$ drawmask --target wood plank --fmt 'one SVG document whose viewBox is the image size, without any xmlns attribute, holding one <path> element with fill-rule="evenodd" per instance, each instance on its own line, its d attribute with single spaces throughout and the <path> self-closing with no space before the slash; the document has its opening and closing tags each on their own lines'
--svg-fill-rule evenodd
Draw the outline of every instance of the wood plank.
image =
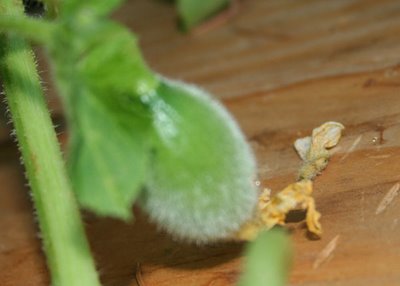
<svg viewBox="0 0 400 286">
<path fill-rule="evenodd" d="M 400 195 L 395 197 L 382 211 L 376 211 L 387 193 L 400 182 L 400 64 L 400 3 L 396 1 L 296 1 L 292 0 L 276 1 L 249 0 L 241 2 L 240 12 L 224 25 L 206 33 L 190 36 L 179 34 L 174 23 L 175 15 L 172 7 L 160 1 L 137 0 L 128 2 L 115 16 L 138 32 L 145 55 L 154 69 L 168 76 L 188 80 L 199 84 L 217 95 L 234 115 L 243 129 L 257 156 L 261 183 L 276 191 L 294 181 L 300 162 L 292 146 L 295 139 L 309 134 L 313 128 L 328 120 L 338 121 L 347 126 L 344 135 L 328 167 L 315 181 L 315 195 L 322 218 L 324 233 L 320 240 L 311 239 L 302 223 L 289 223 L 295 249 L 295 257 L 289 285 L 302 286 L 327 285 L 398 285 L 400 280 L 399 266 L 400 256 Z M 227 243 L 198 247 L 175 241 L 158 230 L 136 209 L 137 220 L 130 224 L 85 214 L 88 234 L 105 286 L 137 285 L 138 278 L 142 286 L 179 286 L 234 285 L 241 270 L 242 244 Z M 0 151 L 0 285 L 10 286 L 27 285 L 31 286 L 48 285 L 49 280 L 41 250 L 28 193 L 18 162 L 18 154 L 12 142 L 2 138 Z M 323 261 L 315 263 L 332 240 L 330 252 Z M 51 92 L 52 108 L 57 111 L 61 108 Z"/>
</svg>

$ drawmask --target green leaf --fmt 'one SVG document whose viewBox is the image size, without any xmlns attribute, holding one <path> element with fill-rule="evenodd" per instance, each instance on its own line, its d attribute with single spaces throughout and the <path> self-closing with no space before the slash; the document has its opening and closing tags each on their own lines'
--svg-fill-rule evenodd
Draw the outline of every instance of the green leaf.
<svg viewBox="0 0 400 286">
<path fill-rule="evenodd" d="M 85 1 L 79 0 L 67 0 L 63 1 L 59 1 L 61 5 L 61 17 L 74 16 L 80 10 L 86 10 L 86 12 L 91 12 L 97 15 L 103 16 L 110 13 L 125 1 L 123 0 L 83 0 Z"/>
<path fill-rule="evenodd" d="M 131 103 L 132 111 L 128 114 L 122 109 L 115 107 L 120 110 L 119 114 L 115 113 L 107 104 L 90 94 L 86 94 L 74 102 L 74 123 L 71 127 L 72 136 L 68 160 L 71 179 L 79 201 L 83 205 L 99 214 L 113 216 L 127 219 L 131 218 L 131 211 L 132 203 L 139 193 L 144 182 L 148 161 L 149 145 L 146 138 L 149 128 L 145 120 L 133 112 L 135 103 Z"/>
<path fill-rule="evenodd" d="M 124 28 L 111 22 L 104 22 L 97 25 L 95 31 L 89 31 L 90 35 L 85 36 L 85 47 L 81 53 L 85 56 L 80 59 L 80 67 L 88 83 L 91 87 L 96 89 L 100 96 L 106 92 L 114 94 L 128 94 L 137 96 L 153 90 L 158 83 L 153 74 L 147 67 L 141 56 L 137 41 L 134 35 Z"/>
<path fill-rule="evenodd" d="M 98 96 L 102 94 L 108 95 L 117 93 L 125 95 L 137 96 L 154 90 L 158 83 L 152 71 L 148 68 L 141 55 L 136 37 L 127 29 L 112 21 L 95 17 L 77 12 L 74 17 L 61 18 L 53 35 L 53 44 L 49 46 L 51 56 L 55 63 L 57 81 L 64 81 L 65 86 L 60 89 L 65 92 L 60 95 L 72 96 L 70 89 L 84 86 L 93 89 Z"/>
<path fill-rule="evenodd" d="M 189 29 L 198 24 L 210 16 L 214 14 L 226 6 L 231 0 L 201 0 L 203 1 L 195 0 L 178 0 L 177 5 L 178 11 L 183 25 L 185 29 Z"/>
<path fill-rule="evenodd" d="M 149 98 L 148 103 L 153 112 L 153 125 L 156 130 L 155 145 L 151 161 L 151 167 L 142 204 L 153 220 L 170 233 L 176 237 L 197 242 L 206 242 L 228 237 L 238 230 L 241 225 L 252 216 L 257 200 L 257 190 L 253 182 L 256 175 L 255 161 L 253 155 L 240 130 L 232 118 L 220 104 L 213 100 L 203 91 L 180 82 L 164 81 L 157 90 L 157 95 Z"/>
<path fill-rule="evenodd" d="M 248 244 L 245 255 L 245 266 L 244 273 L 239 282 L 238 286 L 285 286 L 287 281 L 288 274 L 290 269 L 290 265 L 292 253 L 292 249 L 289 237 L 282 229 L 274 228 L 274 229 L 260 233 L 256 240 Z"/>
<path fill-rule="evenodd" d="M 55 78 L 62 95 L 71 133 L 68 156 L 69 171 L 74 190 L 81 205 L 100 214 L 128 219 L 131 215 L 131 207 L 144 182 L 149 157 L 151 121 L 151 114 L 141 101 L 141 96 L 150 92 L 158 85 L 158 81 L 142 60 L 135 37 L 122 27 L 105 19 L 99 20 L 95 17 L 81 18 L 77 12 L 76 19 L 69 15 L 66 19 L 61 18 L 54 34 L 53 44 L 49 46 L 49 53 L 53 60 L 55 71 Z"/>
</svg>

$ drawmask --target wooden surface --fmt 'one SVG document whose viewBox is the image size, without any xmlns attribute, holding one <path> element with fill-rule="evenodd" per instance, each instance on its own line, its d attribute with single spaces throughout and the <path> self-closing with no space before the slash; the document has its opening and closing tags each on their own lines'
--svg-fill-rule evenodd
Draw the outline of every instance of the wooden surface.
<svg viewBox="0 0 400 286">
<path fill-rule="evenodd" d="M 382 209 L 381 202 L 390 190 L 396 195 L 396 184 L 400 183 L 400 64 L 400 1 L 282 1 L 252 0 L 242 1 L 238 13 L 225 24 L 201 34 L 186 36 L 176 31 L 174 10 L 162 2 L 146 0 L 129 1 L 115 16 L 139 33 L 145 56 L 155 70 L 168 76 L 197 83 L 217 95 L 235 116 L 245 132 L 257 155 L 262 185 L 278 190 L 294 180 L 300 162 L 291 145 L 296 138 L 308 135 L 313 128 L 326 121 L 333 120 L 343 123 L 346 127 L 345 134 L 328 167 L 315 182 L 315 193 L 318 209 L 322 212 L 323 238 L 315 241 L 308 236 L 303 223 L 289 223 L 295 249 L 295 257 L 289 285 L 303 286 L 326 285 L 400 285 L 400 196 L 395 197 Z M 152 286 L 233 286 L 240 272 L 242 245 L 233 243 L 199 247 L 175 242 L 161 233 L 136 210 L 137 219 L 135 223 L 129 224 L 85 214 L 88 235 L 105 285 L 116 286 L 131 285 Z M 14 142 L 7 138 L 3 126 L 0 147 L 0 286 L 34 286 L 49 285 L 49 280 L 38 238 L 38 233 Z M 50 89 L 51 106 L 55 111 L 61 110 Z"/>
</svg>

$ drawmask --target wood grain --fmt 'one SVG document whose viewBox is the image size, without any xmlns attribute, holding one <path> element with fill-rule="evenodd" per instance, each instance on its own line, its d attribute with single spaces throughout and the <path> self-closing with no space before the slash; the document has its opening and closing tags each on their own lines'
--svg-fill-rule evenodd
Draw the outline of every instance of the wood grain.
<svg viewBox="0 0 400 286">
<path fill-rule="evenodd" d="M 174 12 L 171 6 L 159 1 L 135 0 L 116 13 L 117 18 L 139 33 L 145 56 L 153 68 L 166 75 L 198 83 L 220 97 L 242 127 L 258 158 L 260 182 L 276 191 L 293 181 L 301 163 L 292 146 L 295 139 L 309 134 L 313 128 L 328 120 L 338 121 L 347 126 L 344 135 L 328 167 L 315 181 L 315 195 L 318 209 L 322 212 L 323 236 L 320 240 L 313 240 L 308 236 L 303 223 L 289 223 L 295 249 L 295 258 L 289 284 L 294 286 L 335 285 L 400 285 L 400 196 L 394 196 L 384 210 L 377 213 L 377 208 L 390 190 L 400 182 L 400 15 L 400 3 L 396 1 L 279 1 L 249 0 L 240 2 L 240 11 L 224 25 L 202 34 L 182 35 L 176 30 Z M 115 286 L 132 285 L 148 286 L 207 286 L 233 286 L 240 272 L 243 245 L 232 243 L 198 247 L 177 242 L 158 231 L 136 208 L 137 221 L 130 224 L 85 214 L 88 235 L 105 285 Z M 50 283 L 41 249 L 31 205 L 14 143 L 3 138 L 0 145 L 0 286 L 42 286 Z M 60 110 L 59 104 L 54 98 L 54 92 L 50 91 L 51 106 L 56 111 Z"/>
</svg>

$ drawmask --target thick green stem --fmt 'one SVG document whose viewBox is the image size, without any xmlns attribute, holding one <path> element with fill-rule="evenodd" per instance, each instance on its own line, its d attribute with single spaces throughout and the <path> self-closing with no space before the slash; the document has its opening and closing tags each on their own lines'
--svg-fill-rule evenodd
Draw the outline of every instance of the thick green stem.
<svg viewBox="0 0 400 286">
<path fill-rule="evenodd" d="M 22 36 L 26 37 L 37 42 L 46 44 L 50 42 L 50 37 L 52 32 L 53 26 L 50 22 L 46 22 L 43 20 L 41 20 L 19 16 L 11 15 L 9 13 L 1 12 L 0 10 L 1 15 L 0 20 L 0 32 L 15 32 Z"/>
<path fill-rule="evenodd" d="M 0 35 L 0 70 L 9 106 L 30 184 L 42 234 L 44 247 L 52 277 L 52 286 L 95 286 L 100 285 L 85 234 L 77 204 L 72 193 L 57 140 L 42 92 L 33 56 L 28 44 L 19 37 L 13 34 Z M 14 0 L 0 0 L 0 13 L 9 15 L 22 16 L 22 7 Z"/>
</svg>

